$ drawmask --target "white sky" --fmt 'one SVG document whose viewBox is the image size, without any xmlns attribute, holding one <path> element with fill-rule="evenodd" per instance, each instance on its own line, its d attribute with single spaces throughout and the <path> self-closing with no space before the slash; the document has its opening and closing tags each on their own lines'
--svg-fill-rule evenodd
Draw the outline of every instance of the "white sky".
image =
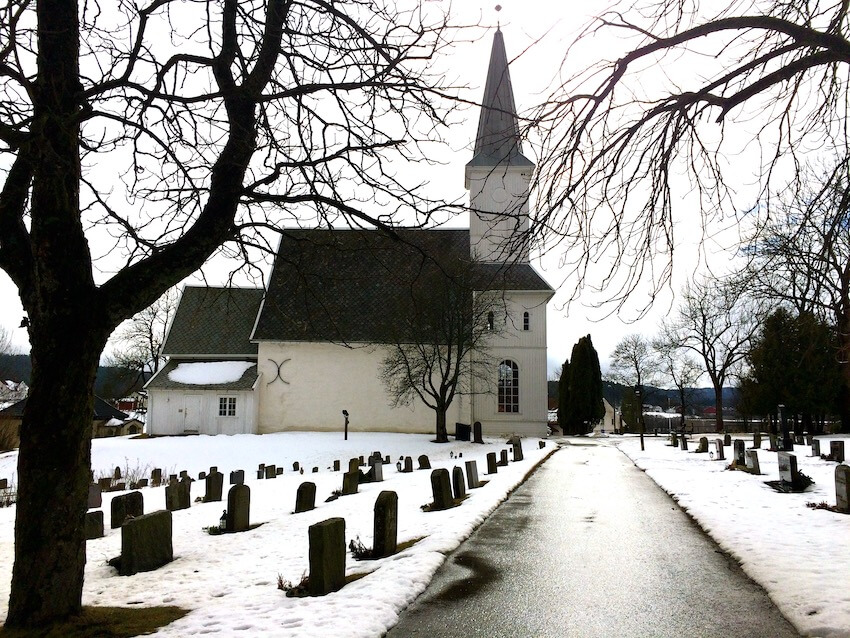
<svg viewBox="0 0 850 638">
<path fill-rule="evenodd" d="M 565 50 L 592 14 L 599 13 L 610 3 L 599 0 L 588 0 L 577 7 L 575 3 L 555 3 L 545 0 L 502 0 L 503 10 L 497 15 L 494 9 L 495 3 L 456 3 L 453 9 L 463 21 L 501 22 L 509 58 L 519 57 L 511 64 L 512 79 L 518 110 L 530 109 L 545 95 L 562 62 Z M 632 331 L 653 334 L 660 318 L 669 313 L 671 302 L 670 296 L 660 298 L 646 318 L 634 324 L 639 312 L 634 309 L 610 316 L 611 308 L 592 308 L 605 299 L 605 294 L 585 294 L 567 310 L 564 303 L 574 282 L 564 282 L 564 273 L 558 269 L 559 251 L 555 250 L 535 264 L 553 288 L 564 287 L 550 303 L 547 315 L 550 371 L 560 368 L 560 363 L 570 356 L 572 346 L 583 335 L 590 334 L 605 369 L 607 359 L 617 342 Z M 470 88 L 467 98 L 478 101 L 482 94 L 492 39 L 492 28 L 476 42 L 459 44 L 446 63 Z M 448 183 L 452 195 L 463 195 L 463 169 L 470 156 L 470 147 L 476 133 L 478 110 L 471 109 L 464 124 L 453 129 L 451 137 L 454 154 L 448 157 L 449 165 L 433 169 L 432 183 L 444 185 Z M 13 332 L 15 342 L 22 351 L 27 351 L 25 330 L 18 328 L 23 313 L 16 291 L 5 273 L 0 272 L 0 324 Z M 677 268 L 676 289 L 684 282 L 684 276 L 696 268 L 698 231 L 679 244 L 678 255 L 682 263 Z M 567 61 L 571 70 L 588 64 L 597 56 L 611 54 L 612 42 L 597 38 Z M 224 275 L 233 264 L 205 269 L 205 282 L 212 284 L 222 284 Z M 636 298 L 634 308 L 642 306 L 646 299 Z M 542 37 L 542 42 L 529 46 Z"/>
</svg>

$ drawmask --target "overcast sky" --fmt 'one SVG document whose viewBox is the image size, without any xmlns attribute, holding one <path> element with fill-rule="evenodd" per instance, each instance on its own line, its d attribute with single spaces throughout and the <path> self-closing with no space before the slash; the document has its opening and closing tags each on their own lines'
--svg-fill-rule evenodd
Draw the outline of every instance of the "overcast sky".
<svg viewBox="0 0 850 638">
<path fill-rule="evenodd" d="M 533 106 L 546 94 L 562 64 L 565 50 L 592 15 L 601 11 L 610 3 L 599 0 L 587 0 L 582 3 L 554 3 L 549 0 L 500 0 L 503 9 L 497 15 L 494 3 L 466 2 L 455 2 L 454 9 L 462 11 L 461 18 L 469 22 L 501 23 L 509 58 L 516 58 L 510 66 L 517 108 L 520 112 Z M 611 315 L 612 308 L 593 309 L 593 305 L 605 300 L 605 292 L 584 295 L 567 310 L 563 307 L 574 282 L 564 281 L 564 275 L 558 266 L 561 251 L 553 250 L 542 261 L 538 259 L 535 265 L 551 285 L 564 288 L 550 303 L 548 311 L 548 335 L 550 372 L 559 368 L 564 359 L 569 357 L 572 346 L 582 335 L 590 334 L 605 368 L 607 359 L 617 342 L 632 331 L 652 335 L 661 317 L 669 314 L 672 301 L 669 295 L 658 300 L 645 319 L 633 324 L 645 299 L 636 299 L 633 308 Z M 469 99 L 481 100 L 492 38 L 491 29 L 479 41 L 457 45 L 448 63 L 470 87 Z M 470 109 L 466 122 L 452 131 L 453 154 L 448 165 L 435 174 L 436 183 L 452 183 L 457 194 L 463 193 L 463 174 L 477 126 L 478 112 Z M 16 345 L 23 351 L 27 350 L 25 329 L 18 329 L 23 313 L 15 288 L 5 274 L 0 271 L 0 325 L 13 331 Z M 680 243 L 681 263 L 677 269 L 677 287 L 695 266 L 696 237 L 684 233 L 685 240 Z M 610 54 L 611 42 L 598 38 L 566 62 L 573 69 L 586 65 L 595 55 Z M 208 283 L 217 284 L 217 269 L 209 269 L 206 278 Z"/>
</svg>

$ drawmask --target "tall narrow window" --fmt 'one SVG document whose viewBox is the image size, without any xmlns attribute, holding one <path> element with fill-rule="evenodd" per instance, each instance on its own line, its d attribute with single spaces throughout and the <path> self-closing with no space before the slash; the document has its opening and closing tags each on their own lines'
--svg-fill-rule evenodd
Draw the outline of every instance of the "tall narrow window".
<svg viewBox="0 0 850 638">
<path fill-rule="evenodd" d="M 487 315 L 487 330 L 489 331 L 493 331 L 494 327 L 494 314 L 491 310 Z"/>
<path fill-rule="evenodd" d="M 519 371 L 518 366 L 514 361 L 508 360 L 504 360 L 499 364 L 498 373 L 498 411 L 501 413 L 519 413 Z"/>
<path fill-rule="evenodd" d="M 224 417 L 232 417 L 236 416 L 236 397 L 219 397 L 219 416 Z"/>
<path fill-rule="evenodd" d="M 528 311 L 523 312 L 523 330 L 525 331 L 529 331 L 530 329 L 530 315 Z"/>
</svg>

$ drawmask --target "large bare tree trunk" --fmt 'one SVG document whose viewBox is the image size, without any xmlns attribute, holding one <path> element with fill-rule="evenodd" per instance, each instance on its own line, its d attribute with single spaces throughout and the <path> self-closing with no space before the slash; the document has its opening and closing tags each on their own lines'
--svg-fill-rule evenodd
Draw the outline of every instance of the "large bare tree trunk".
<svg viewBox="0 0 850 638">
<path fill-rule="evenodd" d="M 838 331 L 839 351 L 839 364 L 841 373 L 842 383 L 839 393 L 838 406 L 841 423 L 841 427 L 840 431 L 843 433 L 850 433 L 850 308 L 847 308 L 839 321 Z"/>
<path fill-rule="evenodd" d="M 439 409 L 436 410 L 436 437 L 435 442 L 440 443 L 445 443 L 449 441 L 447 431 L 447 408 Z"/>
</svg>

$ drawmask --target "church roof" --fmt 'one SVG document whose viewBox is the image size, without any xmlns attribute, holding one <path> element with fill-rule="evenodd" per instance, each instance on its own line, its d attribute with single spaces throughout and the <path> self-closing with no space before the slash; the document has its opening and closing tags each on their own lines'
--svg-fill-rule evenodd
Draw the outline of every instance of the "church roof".
<svg viewBox="0 0 850 638">
<path fill-rule="evenodd" d="M 282 238 L 267 292 L 252 338 L 256 340 L 359 342 L 391 343 L 401 320 L 410 309 L 412 295 L 433 286 L 435 276 L 458 270 L 458 265 L 470 264 L 469 230 L 437 230 L 401 229 L 396 232 L 396 238 L 375 230 L 289 230 Z M 474 264 L 476 290 L 506 290 L 551 291 L 550 287 L 528 263 L 509 264 Z"/>
<path fill-rule="evenodd" d="M 171 357 L 189 356 L 240 357 L 257 355 L 258 347 L 249 340 L 264 293 L 263 289 L 242 288 L 185 286 L 162 350 L 163 355 Z"/>
<path fill-rule="evenodd" d="M 467 166 L 533 166 L 532 162 L 522 155 L 520 134 L 503 35 L 498 28 L 494 36 L 473 156 Z"/>
</svg>

